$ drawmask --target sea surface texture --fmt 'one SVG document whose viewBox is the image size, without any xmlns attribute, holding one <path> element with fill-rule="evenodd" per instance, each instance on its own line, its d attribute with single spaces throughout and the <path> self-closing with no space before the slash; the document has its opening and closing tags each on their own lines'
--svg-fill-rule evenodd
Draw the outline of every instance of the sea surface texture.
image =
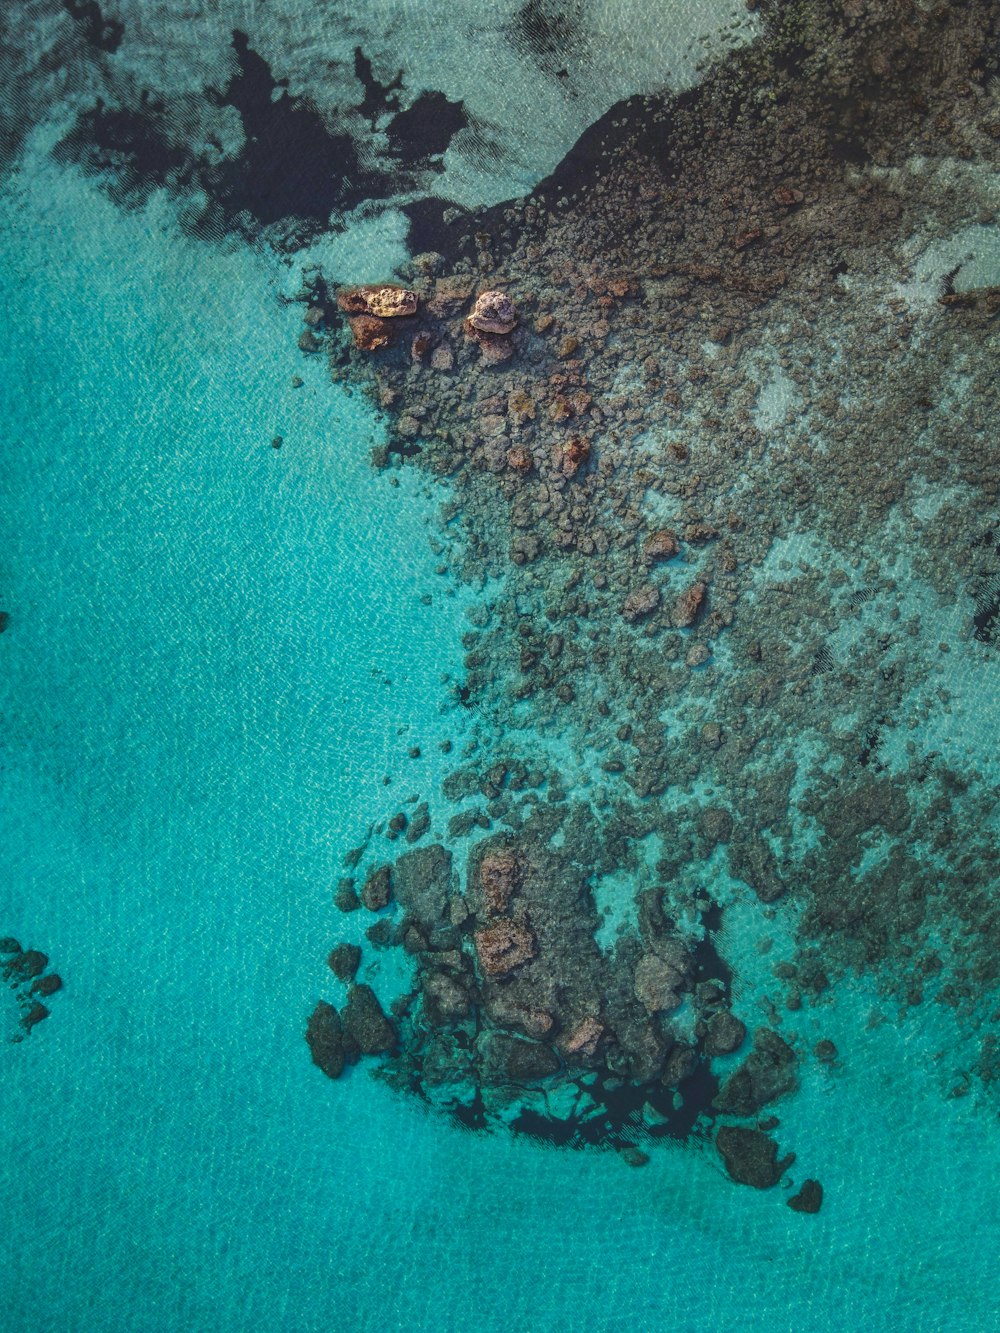
<svg viewBox="0 0 1000 1333">
<path fill-rule="evenodd" d="M 774 0 L 354 3 L 23 0 L 0 19 L 0 847 L 0 1333 L 379 1333 L 1000 1331 L 1000 379 L 1000 6 L 987 0 Z"/>
</svg>

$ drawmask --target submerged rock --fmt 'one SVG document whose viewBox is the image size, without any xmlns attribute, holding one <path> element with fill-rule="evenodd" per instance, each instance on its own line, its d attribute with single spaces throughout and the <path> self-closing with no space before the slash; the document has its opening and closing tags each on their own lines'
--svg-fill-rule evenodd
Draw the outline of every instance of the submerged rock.
<svg viewBox="0 0 1000 1333">
<path fill-rule="evenodd" d="M 520 883 L 520 868 L 516 854 L 510 849 L 499 848 L 486 853 L 479 866 L 479 882 L 486 913 L 492 916 L 503 916 L 508 910 L 510 902 Z"/>
<path fill-rule="evenodd" d="M 798 1192 L 787 1200 L 788 1206 L 798 1212 L 814 1214 L 819 1212 L 823 1201 L 823 1188 L 820 1182 L 813 1179 L 805 1179 Z"/>
<path fill-rule="evenodd" d="M 536 939 L 529 929 L 509 918 L 501 918 L 492 924 L 476 931 L 474 937 L 476 951 L 481 967 L 489 976 L 504 976 L 536 955 Z"/>
<path fill-rule="evenodd" d="M 328 965 L 340 981 L 347 982 L 353 980 L 361 961 L 362 953 L 360 948 L 356 945 L 348 943 L 341 943 L 332 950 L 328 957 Z"/>
<path fill-rule="evenodd" d="M 363 904 L 369 911 L 380 911 L 387 907 L 392 897 L 392 886 L 391 869 L 389 865 L 382 865 L 372 870 L 367 877 L 362 888 L 360 897 Z"/>
<path fill-rule="evenodd" d="M 778 1160 L 778 1144 L 761 1130 L 737 1126 L 722 1126 L 716 1136 L 716 1146 L 723 1159 L 728 1174 L 734 1181 L 760 1189 L 772 1187 L 779 1181 L 784 1171 L 794 1161 L 794 1154 Z"/>
<path fill-rule="evenodd" d="M 674 603 L 672 616 L 673 622 L 678 628 L 689 628 L 695 623 L 705 598 L 706 586 L 703 582 L 698 581 L 691 584 L 679 598 Z"/>
<path fill-rule="evenodd" d="M 761 1108 L 797 1088 L 797 1057 L 793 1048 L 771 1029 L 761 1028 L 755 1032 L 753 1051 L 726 1082 L 716 1100 L 718 1108 L 735 1115 L 748 1116 L 756 1114 Z"/>
<path fill-rule="evenodd" d="M 327 1002 L 321 1000 L 317 1004 L 308 1021 L 305 1035 L 313 1061 L 329 1078 L 336 1079 L 342 1073 L 345 1063 L 345 1057 L 342 1024 L 337 1010 Z"/>
<path fill-rule="evenodd" d="M 355 346 L 361 351 L 375 351 L 391 344 L 393 336 L 390 325 L 384 320 L 369 315 L 360 315 L 348 320 Z"/>
<path fill-rule="evenodd" d="M 385 1014 L 373 990 L 368 985 L 359 984 L 351 987 L 342 1017 L 344 1030 L 353 1040 L 362 1054 L 377 1054 L 392 1050 L 396 1044 L 396 1034 L 394 1026 Z"/>
</svg>

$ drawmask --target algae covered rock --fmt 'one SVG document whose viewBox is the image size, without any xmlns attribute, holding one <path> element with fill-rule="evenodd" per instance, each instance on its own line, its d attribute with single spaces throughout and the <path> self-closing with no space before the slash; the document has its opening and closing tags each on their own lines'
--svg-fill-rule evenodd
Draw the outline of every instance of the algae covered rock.
<svg viewBox="0 0 1000 1333">
<path fill-rule="evenodd" d="M 716 1146 L 722 1158 L 730 1178 L 737 1182 L 761 1189 L 769 1188 L 776 1184 L 787 1167 L 794 1159 L 792 1155 L 778 1160 L 778 1144 L 761 1130 L 737 1126 L 722 1126 L 716 1136 Z"/>
</svg>

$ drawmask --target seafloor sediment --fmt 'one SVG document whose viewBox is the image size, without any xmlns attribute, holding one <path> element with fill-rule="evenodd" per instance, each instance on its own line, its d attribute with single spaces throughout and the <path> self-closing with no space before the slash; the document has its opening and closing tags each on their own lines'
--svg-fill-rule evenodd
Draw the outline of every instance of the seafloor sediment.
<svg viewBox="0 0 1000 1333">
<path fill-rule="evenodd" d="M 366 908 L 399 907 L 370 932 L 376 946 L 404 948 L 416 962 L 412 989 L 395 1007 L 396 1033 L 370 1034 L 371 1012 L 318 1010 L 310 1036 L 319 1064 L 379 1050 L 387 1078 L 477 1125 L 496 1117 L 560 1141 L 631 1143 L 639 1133 L 685 1135 L 723 1121 L 716 1143 L 733 1177 L 764 1186 L 784 1167 L 760 1117 L 796 1086 L 798 1065 L 837 1059 L 831 1043 L 801 1050 L 795 1020 L 852 969 L 869 969 L 902 1006 L 951 1005 L 977 1033 L 979 1079 L 995 1078 L 997 1037 L 983 1007 L 1000 969 L 996 773 L 935 748 L 932 721 L 950 705 L 946 655 L 960 652 L 964 679 L 994 669 L 1000 585 L 996 353 L 1000 292 L 949 241 L 997 225 L 1000 116 L 996 4 L 765 6 L 765 37 L 680 98 L 637 98 L 612 109 L 531 197 L 449 225 L 436 207 L 414 212 L 414 261 L 401 276 L 419 304 L 403 319 L 359 314 L 365 296 L 336 304 L 318 275 L 308 296 L 306 351 L 326 350 L 335 375 L 366 380 L 391 421 L 391 444 L 373 459 L 382 468 L 399 458 L 451 482 L 452 557 L 471 581 L 497 580 L 468 636 L 461 699 L 482 726 L 442 795 L 468 804 L 402 856 L 371 842 L 354 874 Z M 787 929 L 764 1014 L 733 1012 L 730 964 L 714 945 L 730 903 L 755 896 L 761 952 Z M 596 891 L 604 877 L 639 870 L 655 849 L 632 928 L 602 949 Z M 511 331 L 481 331 L 467 317 L 486 290 L 509 297 L 518 319 Z M 943 613 L 959 620 L 958 645 L 942 642 Z M 339 905 L 357 902 L 347 881 Z"/>
</svg>

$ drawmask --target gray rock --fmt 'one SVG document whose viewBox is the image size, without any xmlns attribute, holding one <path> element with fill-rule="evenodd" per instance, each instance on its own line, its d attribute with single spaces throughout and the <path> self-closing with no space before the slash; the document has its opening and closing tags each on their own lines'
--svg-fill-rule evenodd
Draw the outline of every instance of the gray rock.
<svg viewBox="0 0 1000 1333">
<path fill-rule="evenodd" d="M 338 979 L 344 982 L 352 981 L 359 967 L 362 955 L 361 949 L 356 945 L 348 943 L 341 943 L 332 950 L 328 957 L 328 964 Z"/>
<path fill-rule="evenodd" d="M 797 1088 L 797 1058 L 793 1049 L 776 1033 L 764 1027 L 755 1032 L 753 1051 L 725 1083 L 715 1102 L 719 1109 L 741 1116 L 754 1115 L 764 1106 Z"/>
<path fill-rule="evenodd" d="M 392 874 L 395 896 L 409 916 L 429 927 L 439 923 L 448 923 L 448 900 L 452 862 L 451 853 L 438 843 L 403 854 L 395 863 Z"/>
<path fill-rule="evenodd" d="M 722 1009 L 713 1014 L 706 1023 L 705 1052 L 710 1056 L 715 1056 L 729 1054 L 737 1050 L 745 1038 L 747 1029 L 743 1022 L 728 1010 Z"/>
<path fill-rule="evenodd" d="M 394 1027 L 383 1011 L 379 1002 L 371 988 L 363 983 L 351 987 L 342 1017 L 344 1030 L 353 1040 L 362 1054 L 379 1054 L 393 1049 L 396 1044 L 396 1035 Z"/>
<path fill-rule="evenodd" d="M 345 1062 L 342 1024 L 336 1009 L 325 1001 L 319 1001 L 308 1021 L 305 1035 L 313 1061 L 329 1078 L 336 1079 L 342 1073 Z"/>
</svg>

